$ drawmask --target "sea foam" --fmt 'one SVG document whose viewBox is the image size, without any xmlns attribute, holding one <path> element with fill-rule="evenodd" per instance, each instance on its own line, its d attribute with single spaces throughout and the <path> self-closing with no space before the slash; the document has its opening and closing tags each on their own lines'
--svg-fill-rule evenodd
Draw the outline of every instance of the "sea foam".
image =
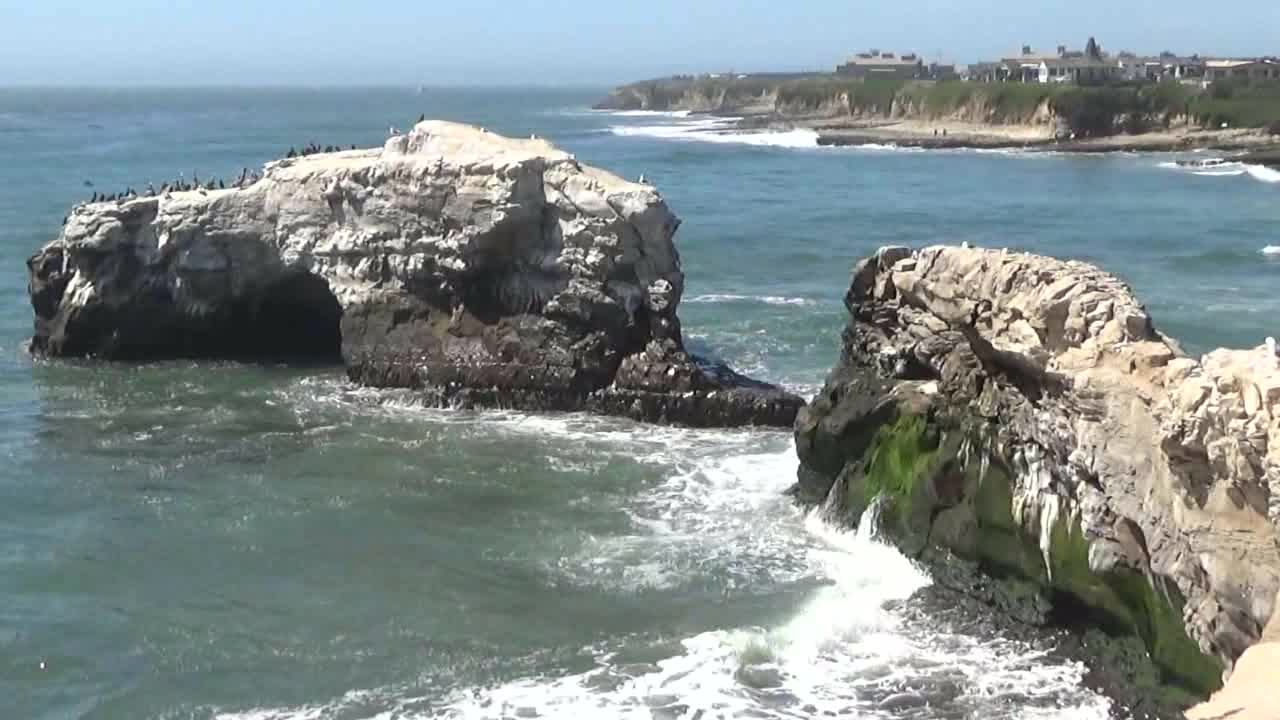
<svg viewBox="0 0 1280 720">
<path fill-rule="evenodd" d="M 1250 176 L 1257 180 L 1270 184 L 1280 183 L 1280 171 L 1269 167 L 1256 165 L 1246 165 L 1245 170 Z"/>
<path fill-rule="evenodd" d="M 741 118 L 706 118 L 675 124 L 649 125 L 617 125 L 610 127 L 610 133 L 624 137 L 645 137 L 693 142 L 745 145 L 788 148 L 818 148 L 818 133 L 812 130 L 802 129 L 771 131 L 737 130 L 734 123 Z"/>
</svg>

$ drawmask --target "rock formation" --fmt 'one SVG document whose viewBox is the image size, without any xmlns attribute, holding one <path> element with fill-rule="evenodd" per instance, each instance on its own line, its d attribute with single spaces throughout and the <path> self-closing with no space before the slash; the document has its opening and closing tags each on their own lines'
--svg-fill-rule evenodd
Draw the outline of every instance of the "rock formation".
<svg viewBox="0 0 1280 720">
<path fill-rule="evenodd" d="M 269 163 L 261 179 L 243 188 L 200 190 L 77 206 L 60 235 L 29 260 L 31 302 L 35 313 L 34 353 L 125 360 L 198 357 L 345 361 L 351 379 L 373 386 L 423 388 L 445 404 L 535 409 L 598 410 L 646 420 L 698 425 L 791 425 L 801 399 L 685 353 L 677 313 L 684 280 L 672 240 L 679 222 L 653 188 L 592 168 L 541 140 L 513 140 L 466 125 L 425 121 L 377 149 L 313 154 Z"/>
<path fill-rule="evenodd" d="M 839 363 L 818 397 L 798 417 L 796 435 L 801 464 L 798 495 L 854 522 L 871 503 L 878 503 L 881 529 L 908 553 L 934 564 L 959 563 L 997 580 L 988 600 L 1024 613 L 1029 622 L 1100 627 L 1114 636 L 1139 637 L 1163 683 L 1182 707 L 1218 688 L 1224 670 L 1260 639 L 1280 633 L 1276 609 L 1280 576 L 1280 362 L 1273 349 L 1217 350 L 1196 361 L 1154 329 L 1150 316 L 1123 282 L 1087 264 L 996 250 L 936 247 L 920 250 L 886 248 L 858 264 L 845 302 L 850 314 Z"/>
</svg>

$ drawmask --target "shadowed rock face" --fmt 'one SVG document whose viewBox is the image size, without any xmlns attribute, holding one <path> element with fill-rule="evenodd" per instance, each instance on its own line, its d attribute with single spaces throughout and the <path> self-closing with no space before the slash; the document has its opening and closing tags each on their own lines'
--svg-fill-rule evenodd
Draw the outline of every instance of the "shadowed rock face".
<svg viewBox="0 0 1280 720">
<path fill-rule="evenodd" d="M 795 435 L 802 464 L 798 495 L 854 522 L 876 497 L 881 497 L 883 529 L 909 554 L 926 559 L 959 558 L 1008 586 L 982 585 L 998 607 L 1027 609 L 1027 622 L 1092 626 L 1141 639 L 1164 684 L 1202 698 L 1220 684 L 1221 671 L 1259 640 L 1280 631 L 1275 615 L 1280 566 L 1280 360 L 1273 349 L 1217 350 L 1195 361 L 1157 332 L 1144 308 L 1121 281 L 1087 264 L 992 250 L 935 247 L 926 249 L 886 248 L 858 265 L 846 301 L 850 315 L 840 360 L 822 392 L 799 416 Z"/>
<path fill-rule="evenodd" d="M 420 388 L 453 405 L 610 412 L 645 420 L 700 425 L 790 425 L 803 401 L 774 387 L 706 367 L 684 352 L 677 310 L 684 282 L 673 238 L 679 223 L 654 189 L 584 165 L 541 140 L 512 140 L 470 126 L 426 121 L 378 149 L 312 155 L 270 163 L 261 180 L 245 188 L 187 192 L 75 207 L 61 235 L 28 261 L 35 329 L 31 348 L 40 354 L 123 360 L 194 358 L 345 360 L 351 379 L 372 386 Z"/>
</svg>

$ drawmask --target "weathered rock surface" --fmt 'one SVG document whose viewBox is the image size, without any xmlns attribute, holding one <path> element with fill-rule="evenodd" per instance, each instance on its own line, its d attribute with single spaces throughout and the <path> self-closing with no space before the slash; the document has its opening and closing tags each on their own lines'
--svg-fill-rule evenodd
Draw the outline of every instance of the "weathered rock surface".
<svg viewBox="0 0 1280 720">
<path fill-rule="evenodd" d="M 244 188 L 179 192 L 74 208 L 61 235 L 29 260 L 30 294 L 36 320 L 32 350 L 46 355 L 131 360 L 183 357 L 344 359 L 351 379 L 370 385 L 430 389 L 445 404 L 564 410 L 592 409 L 646 420 L 701 425 L 790 425 L 802 401 L 786 392 L 701 363 L 685 352 L 677 312 L 684 280 L 673 238 L 679 222 L 653 188 L 586 166 L 542 140 L 514 140 L 465 125 L 427 121 L 376 149 L 313 155 L 268 163 L 262 179 Z"/>
<path fill-rule="evenodd" d="M 845 301 L 850 313 L 840 360 L 822 392 L 797 420 L 797 447 L 802 461 L 798 494 L 854 521 L 880 496 L 882 528 L 911 555 L 958 558 L 1007 583 L 1006 598 L 1028 590 L 1042 599 L 1043 622 L 1093 626 L 1142 639 L 1166 688 L 1186 690 L 1173 703 L 1182 707 L 1218 688 L 1223 670 L 1259 640 L 1276 610 L 1280 569 L 1280 362 L 1273 348 L 1215 351 L 1196 361 L 1155 330 L 1149 315 L 1123 282 L 1087 264 L 1001 251 L 934 246 L 921 251 L 888 247 L 858 265 Z"/>
</svg>

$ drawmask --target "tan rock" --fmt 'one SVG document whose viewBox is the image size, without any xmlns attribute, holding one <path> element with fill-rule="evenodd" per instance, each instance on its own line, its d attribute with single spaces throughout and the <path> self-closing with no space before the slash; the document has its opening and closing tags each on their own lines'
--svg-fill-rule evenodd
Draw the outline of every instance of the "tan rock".
<svg viewBox="0 0 1280 720">
<path fill-rule="evenodd" d="M 1186 714 L 1187 720 L 1280 720 L 1280 642 L 1269 642 L 1256 645 L 1245 652 L 1237 662 L 1234 671 L 1223 689 L 1217 693 L 1208 701 L 1189 710 Z"/>
<path fill-rule="evenodd" d="M 933 366 L 948 369 L 937 378 L 948 415 L 991 420 L 984 430 L 993 453 L 1011 470 L 1014 516 L 1029 534 L 1047 544 L 1051 536 L 1044 518 L 1079 517 L 1092 560 L 1108 567 L 1146 568 L 1185 599 L 1184 622 L 1188 636 L 1205 652 L 1229 664 L 1262 638 L 1262 627 L 1274 628 L 1280 577 L 1280 361 L 1269 349 L 1216 350 L 1199 359 L 1189 357 L 1171 340 L 1159 334 L 1142 304 L 1123 281 L 1086 263 L 982 249 L 931 247 L 920 250 L 911 271 L 888 270 L 902 301 L 885 302 L 855 293 L 854 323 L 860 342 L 888 344 L 904 355 L 926 347 Z M 1280 712 L 1280 657 L 1270 648 L 1245 656 L 1238 674 L 1246 686 L 1270 665 L 1274 709 Z M 873 365 L 861 361 L 840 369 L 853 374 Z M 863 387 L 895 383 L 892 377 L 878 377 Z M 948 328 L 942 332 L 919 316 L 931 316 Z"/>
</svg>

